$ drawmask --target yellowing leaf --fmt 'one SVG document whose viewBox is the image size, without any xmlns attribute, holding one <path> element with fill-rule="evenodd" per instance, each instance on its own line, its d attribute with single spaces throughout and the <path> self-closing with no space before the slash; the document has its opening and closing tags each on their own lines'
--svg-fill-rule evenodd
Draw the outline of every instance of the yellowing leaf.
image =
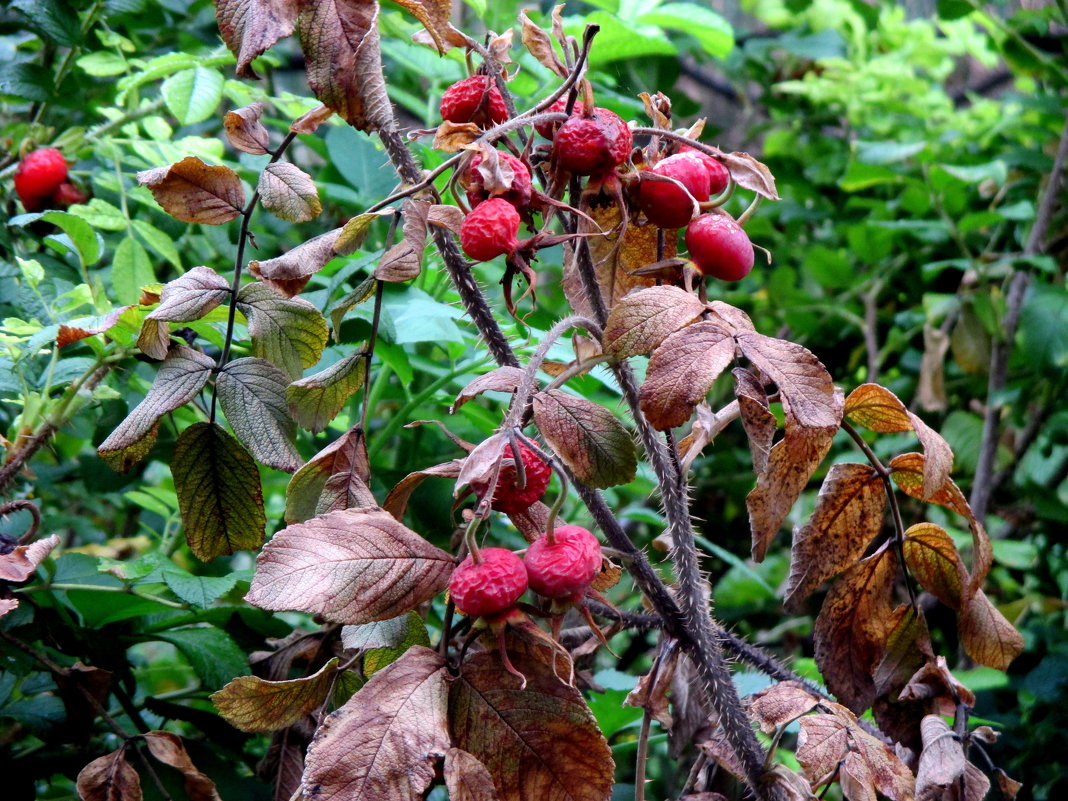
<svg viewBox="0 0 1068 801">
<path fill-rule="evenodd" d="M 315 433 L 322 432 L 338 413 L 350 397 L 363 386 L 366 373 L 367 357 L 363 351 L 357 351 L 319 372 L 293 382 L 284 392 L 290 414 L 303 427 Z"/>
<path fill-rule="evenodd" d="M 976 588 L 975 592 L 962 611 L 959 623 L 961 642 L 967 654 L 981 664 L 1001 670 L 1006 670 L 1013 660 L 1022 652 L 1024 646 L 1023 637 L 990 601 L 982 589 Z"/>
<path fill-rule="evenodd" d="M 142 735 L 151 754 L 158 760 L 183 773 L 185 794 L 190 801 L 221 801 L 212 779 L 195 767 L 188 754 L 181 739 L 178 735 L 165 731 L 151 731 Z"/>
<path fill-rule="evenodd" d="M 903 549 L 906 566 L 926 590 L 952 609 L 959 610 L 961 606 L 962 594 L 967 583 L 968 576 L 960 556 L 950 536 L 939 526 L 929 523 L 921 523 L 910 527 L 906 532 Z"/>
<path fill-rule="evenodd" d="M 313 675 L 302 678 L 280 681 L 270 681 L 254 676 L 237 677 L 211 696 L 211 700 L 221 715 L 233 726 L 247 732 L 260 732 L 281 729 L 294 724 L 321 705 L 325 700 L 337 671 L 339 659 L 335 656 Z"/>
<path fill-rule="evenodd" d="M 860 558 L 874 538 L 880 533 L 887 500 L 882 479 L 870 465 L 842 463 L 831 466 L 820 490 L 812 516 L 807 523 L 794 531 L 790 573 L 784 603 L 787 609 L 797 610 L 800 602 L 826 580 L 848 568 Z"/>
</svg>

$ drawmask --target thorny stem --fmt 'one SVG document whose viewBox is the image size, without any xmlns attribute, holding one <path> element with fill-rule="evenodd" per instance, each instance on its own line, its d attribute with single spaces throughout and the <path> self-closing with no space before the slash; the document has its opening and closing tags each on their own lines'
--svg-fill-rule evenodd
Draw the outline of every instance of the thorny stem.
<svg viewBox="0 0 1068 801">
<path fill-rule="evenodd" d="M 707 604 L 704 599 L 704 580 L 701 575 L 688 504 L 686 482 L 674 448 L 668 449 L 660 440 L 640 409 L 636 380 L 628 363 L 620 362 L 612 367 L 638 430 L 639 436 L 656 475 L 673 548 L 673 554 L 679 586 L 680 604 L 688 637 L 681 641 L 693 659 L 713 707 L 719 716 L 728 740 L 742 765 L 751 789 L 760 799 L 776 794 L 777 790 L 763 782 L 765 756 L 743 710 L 715 635 Z M 575 252 L 582 284 L 598 322 L 603 326 L 608 319 L 587 241 L 579 240 Z"/>
<path fill-rule="evenodd" d="M 1006 385 L 1009 359 L 1012 352 L 1016 329 L 1025 296 L 1030 283 L 1030 272 L 1016 269 L 1010 279 L 1006 302 L 1006 312 L 1002 320 L 1002 335 L 993 342 L 980 450 L 969 504 L 977 521 L 984 525 L 993 486 L 994 465 L 1000 433 L 1001 406 L 997 398 Z M 1051 173 L 1040 201 L 1035 220 L 1024 249 L 1024 255 L 1031 256 L 1041 253 L 1045 246 L 1045 240 L 1060 194 L 1060 184 L 1068 154 L 1068 120 L 1066 120 Z"/>
<path fill-rule="evenodd" d="M 911 604 L 915 610 L 919 609 L 916 592 L 911 575 L 907 568 L 904 555 L 905 528 L 890 473 L 852 425 L 843 419 L 841 425 L 842 429 L 851 437 L 864 454 L 873 468 L 882 480 L 891 510 L 894 527 L 894 537 L 893 541 L 896 554 L 905 577 L 905 581 Z"/>
<path fill-rule="evenodd" d="M 228 362 L 233 336 L 236 314 L 238 293 L 240 289 L 244 263 L 244 255 L 252 216 L 259 202 L 260 194 L 256 190 L 243 211 L 234 268 L 234 274 L 231 284 L 227 323 L 223 348 L 214 372 L 222 371 Z M 276 163 L 286 151 L 296 136 L 296 132 L 290 131 L 277 148 L 266 166 Z M 209 416 L 210 422 L 214 423 L 216 416 L 217 388 L 213 384 Z"/>
</svg>

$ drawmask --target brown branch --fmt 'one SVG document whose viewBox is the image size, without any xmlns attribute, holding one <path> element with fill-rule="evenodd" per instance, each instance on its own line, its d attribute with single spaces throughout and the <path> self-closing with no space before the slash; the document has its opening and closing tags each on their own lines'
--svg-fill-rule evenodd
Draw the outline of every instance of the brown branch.
<svg viewBox="0 0 1068 801">
<path fill-rule="evenodd" d="M 976 519 L 983 525 L 994 486 L 993 478 L 995 458 L 1000 437 L 1000 419 L 1001 407 L 997 397 L 1006 386 L 1009 360 L 1012 353 L 1016 330 L 1025 296 L 1031 280 L 1031 273 L 1026 270 L 1014 270 L 1010 280 L 1006 303 L 1006 311 L 1002 321 L 1002 336 L 993 342 L 988 382 L 987 397 L 979 455 L 969 503 Z M 1059 199 L 1061 179 L 1068 153 L 1068 119 L 1066 119 L 1052 170 L 1040 200 L 1035 221 L 1024 249 L 1024 256 L 1034 256 L 1044 251 L 1047 232 Z"/>
</svg>

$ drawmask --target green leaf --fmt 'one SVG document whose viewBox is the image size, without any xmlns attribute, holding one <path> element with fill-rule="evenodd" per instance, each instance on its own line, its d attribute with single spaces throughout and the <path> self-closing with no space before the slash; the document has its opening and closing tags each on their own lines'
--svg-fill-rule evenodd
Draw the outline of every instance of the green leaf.
<svg viewBox="0 0 1068 801">
<path fill-rule="evenodd" d="M 845 173 L 838 181 L 839 186 L 846 192 L 855 192 L 877 185 L 897 182 L 903 180 L 902 176 L 890 169 L 882 166 L 865 164 L 858 161 L 851 161 Z"/>
<path fill-rule="evenodd" d="M 24 13 L 26 22 L 30 28 L 56 44 L 66 47 L 74 47 L 82 42 L 81 24 L 76 10 L 67 0 L 12 0 L 9 7 Z"/>
<path fill-rule="evenodd" d="M 182 270 L 182 261 L 177 247 L 171 237 L 159 229 L 144 220 L 134 219 L 132 224 L 136 232 L 144 241 L 146 245 L 162 258 L 179 270 Z"/>
<path fill-rule="evenodd" d="M 430 647 L 430 639 L 424 622 L 416 612 L 410 612 L 404 619 L 405 625 L 402 637 L 396 645 L 370 649 L 364 654 L 363 663 L 364 676 L 368 677 L 397 660 L 413 646 L 418 645 Z"/>
<path fill-rule="evenodd" d="M 219 689 L 236 676 L 249 672 L 248 662 L 244 653 L 227 633 L 217 628 L 216 627 L 175 629 L 156 635 L 158 639 L 172 643 L 184 656 L 205 685 L 210 689 Z"/>
<path fill-rule="evenodd" d="M 288 299 L 279 297 L 265 283 L 248 283 L 239 291 L 237 301 L 238 307 L 248 320 L 250 334 L 255 355 L 265 358 L 294 377 L 300 376 L 304 369 L 318 362 L 329 336 L 326 320 L 316 307 L 301 298 Z"/>
<path fill-rule="evenodd" d="M 216 577 L 212 576 L 198 576 L 177 568 L 169 567 L 163 570 L 163 578 L 168 587 L 183 601 L 199 608 L 206 608 L 215 600 L 233 588 L 237 582 L 237 577 L 233 575 Z"/>
<path fill-rule="evenodd" d="M 218 70 L 198 66 L 179 72 L 166 79 L 161 86 L 161 93 L 168 108 L 182 125 L 188 125 L 202 122 L 212 116 L 222 99 L 224 80 L 222 75 Z"/>
<path fill-rule="evenodd" d="M 905 161 L 924 150 L 927 145 L 925 141 L 913 142 L 886 142 L 856 141 L 854 144 L 858 160 L 868 165 L 883 165 Z"/>
<path fill-rule="evenodd" d="M 54 86 L 51 72 L 38 64 L 22 62 L 0 65 L 0 96 L 14 97 L 31 102 L 40 103 L 47 102 L 51 96 L 52 90 Z"/>
<path fill-rule="evenodd" d="M 180 435 L 175 447 L 171 466 L 180 509 L 190 549 L 200 560 L 209 561 L 218 556 L 245 549 L 253 550 L 262 545 L 266 523 L 259 473 L 251 456 L 238 441 L 216 423 L 200 422 L 191 426 Z"/>
<path fill-rule="evenodd" d="M 314 433 L 322 432 L 352 395 L 362 387 L 366 374 L 366 354 L 361 351 L 357 351 L 322 371 L 292 383 L 284 392 L 290 413 L 299 424 Z"/>
<path fill-rule="evenodd" d="M 347 126 L 333 126 L 327 131 L 325 142 L 330 162 L 341 174 L 343 178 L 363 196 L 368 198 L 386 196 L 397 181 L 389 167 L 388 157 L 379 149 L 368 135 Z"/>
<path fill-rule="evenodd" d="M 94 77 L 111 77 L 123 74 L 127 71 L 128 65 L 125 59 L 117 53 L 106 51 L 98 51 L 83 56 L 77 59 L 76 64 L 88 75 Z"/>
<path fill-rule="evenodd" d="M 717 59 L 725 59 L 734 47 L 734 34 L 732 26 L 725 18 L 715 11 L 696 3 L 680 2 L 661 5 L 651 12 L 638 17 L 637 22 L 644 25 L 657 25 L 669 30 L 679 31 L 694 37 L 708 54 Z"/>
<path fill-rule="evenodd" d="M 270 467 L 292 473 L 301 466 L 302 460 L 293 443 L 294 425 L 287 408 L 289 377 L 268 361 L 253 357 L 246 357 L 229 361 L 218 375 L 216 386 L 220 405 L 236 435 L 258 461 Z"/>
<path fill-rule="evenodd" d="M 58 211 L 49 211 L 42 213 L 23 214 L 10 219 L 9 224 L 26 226 L 39 220 L 50 223 L 62 229 L 69 239 L 70 247 L 79 257 L 83 265 L 87 267 L 97 262 L 101 254 L 101 242 L 98 235 L 89 223 L 74 214 Z M 45 239 L 55 242 L 60 240 L 53 236 Z"/>
<path fill-rule="evenodd" d="M 140 243 L 130 237 L 125 237 L 116 249 L 112 264 L 111 279 L 112 287 L 116 297 L 122 304 L 136 304 L 141 296 L 141 287 L 155 282 L 156 278 L 148 254 Z"/>
<path fill-rule="evenodd" d="M 120 231 L 125 229 L 127 225 L 127 218 L 119 208 L 99 198 L 91 198 L 87 204 L 78 204 L 71 207 L 68 212 L 75 215 L 88 222 L 92 227 L 102 230 L 111 231 Z"/>
<path fill-rule="evenodd" d="M 1023 305 L 1020 317 L 1020 330 L 1022 349 L 1030 363 L 1046 367 L 1063 368 L 1068 366 L 1068 292 L 1062 287 L 1051 285 L 1036 285 Z"/>
</svg>

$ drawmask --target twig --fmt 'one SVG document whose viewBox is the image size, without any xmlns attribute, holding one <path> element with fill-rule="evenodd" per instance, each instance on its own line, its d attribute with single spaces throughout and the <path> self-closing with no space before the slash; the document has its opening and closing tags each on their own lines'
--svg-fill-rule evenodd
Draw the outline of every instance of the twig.
<svg viewBox="0 0 1068 801">
<path fill-rule="evenodd" d="M 91 393 L 113 367 L 113 363 L 109 362 L 102 363 L 98 362 L 72 384 L 66 390 L 55 411 L 36 433 L 22 442 L 21 446 L 9 454 L 7 461 L 0 469 L 0 493 L 4 492 L 28 460 L 67 422 L 65 414 L 74 398 L 83 389 Z"/>
<path fill-rule="evenodd" d="M 1030 272 L 1014 269 L 1007 294 L 1006 311 L 1002 321 L 1002 336 L 995 340 L 992 347 L 986 402 L 980 448 L 970 502 L 974 516 L 980 524 L 985 524 L 986 515 L 994 485 L 993 481 L 994 465 L 1000 433 L 999 420 L 1001 409 L 998 399 L 1007 382 L 1008 363 L 1013 349 L 1015 334 L 1026 291 L 1030 283 Z M 1040 201 L 1035 221 L 1024 249 L 1024 255 L 1033 256 L 1043 251 L 1047 232 L 1059 198 L 1061 178 L 1068 152 L 1068 120 L 1066 120 L 1051 173 Z"/>
<path fill-rule="evenodd" d="M 31 522 L 24 533 L 20 536 L 18 542 L 21 546 L 27 544 L 34 539 L 40 526 L 41 520 L 41 514 L 36 504 L 31 501 L 23 499 L 19 499 L 0 505 L 0 518 L 4 517 L 20 510 L 26 510 L 31 516 Z"/>
</svg>

